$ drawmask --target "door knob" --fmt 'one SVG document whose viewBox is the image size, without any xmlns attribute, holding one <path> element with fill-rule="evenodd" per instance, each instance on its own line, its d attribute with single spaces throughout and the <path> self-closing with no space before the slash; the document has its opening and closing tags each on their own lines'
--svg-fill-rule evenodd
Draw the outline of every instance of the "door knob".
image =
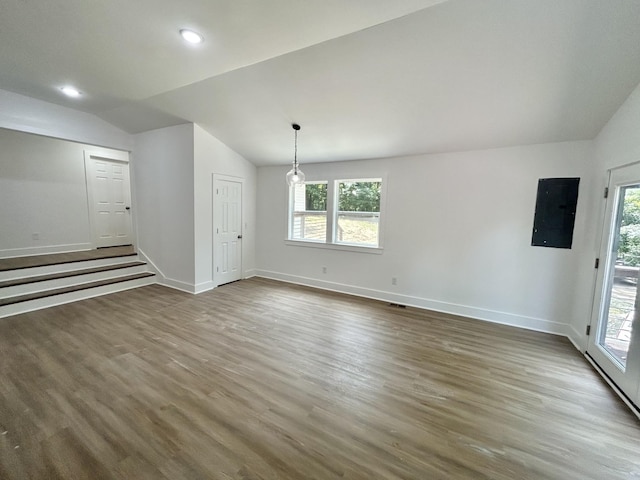
<svg viewBox="0 0 640 480">
<path fill-rule="evenodd" d="M 238 235 L 237 237 L 238 239 L 242 239 L 242 235 Z"/>
</svg>

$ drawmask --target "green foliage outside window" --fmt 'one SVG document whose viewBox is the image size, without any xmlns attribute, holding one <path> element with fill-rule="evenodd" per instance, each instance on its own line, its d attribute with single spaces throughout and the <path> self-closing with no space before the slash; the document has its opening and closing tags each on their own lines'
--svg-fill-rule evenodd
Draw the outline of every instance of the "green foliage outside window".
<svg viewBox="0 0 640 480">
<path fill-rule="evenodd" d="M 339 211 L 368 212 L 380 212 L 380 204 L 381 182 L 339 182 Z"/>
<path fill-rule="evenodd" d="M 320 183 L 318 184 L 305 184 L 305 209 L 308 211 L 327 211 L 327 183 Z"/>
</svg>

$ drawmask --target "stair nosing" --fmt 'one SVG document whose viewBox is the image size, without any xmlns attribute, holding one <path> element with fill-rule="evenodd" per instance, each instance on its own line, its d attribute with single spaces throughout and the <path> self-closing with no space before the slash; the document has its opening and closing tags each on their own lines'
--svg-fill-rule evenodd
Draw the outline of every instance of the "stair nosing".
<svg viewBox="0 0 640 480">
<path fill-rule="evenodd" d="M 0 272 L 23 270 L 34 268 L 46 267 L 50 266 L 59 265 L 69 264 L 99 260 L 128 257 L 133 256 L 137 256 L 139 252 L 131 252 L 133 253 L 120 254 L 116 254 L 98 257 L 94 258 L 86 258 L 70 260 L 58 261 L 52 261 L 43 263 L 36 265 L 29 265 L 14 267 L 0 267 Z"/>
<path fill-rule="evenodd" d="M 30 294 L 22 295 L 0 299 L 0 307 L 17 304 L 40 299 L 89 289 L 109 285 L 126 282 L 126 281 L 135 280 L 156 276 L 154 272 L 142 272 L 144 273 L 133 274 L 125 276 L 115 277 L 108 279 L 80 284 L 68 287 L 58 288 Z"/>
<path fill-rule="evenodd" d="M 95 273 L 107 272 L 120 269 L 142 266 L 146 265 L 146 263 L 141 261 L 132 262 L 117 264 L 113 264 L 70 271 L 39 275 L 31 277 L 23 277 L 11 280 L 0 281 L 0 289 L 5 288 L 25 285 L 47 281 L 51 280 L 55 280 L 68 278 Z"/>
</svg>

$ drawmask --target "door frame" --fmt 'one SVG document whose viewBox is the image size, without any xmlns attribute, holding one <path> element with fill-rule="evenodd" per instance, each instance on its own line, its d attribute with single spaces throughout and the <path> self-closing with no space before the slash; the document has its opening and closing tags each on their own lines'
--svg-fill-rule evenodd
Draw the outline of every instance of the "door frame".
<svg viewBox="0 0 640 480">
<path fill-rule="evenodd" d="M 605 309 L 611 300 L 605 301 L 607 293 L 605 292 L 611 272 L 612 265 L 610 257 L 612 253 L 612 241 L 616 226 L 616 219 L 619 213 L 618 202 L 619 188 L 640 183 L 640 161 L 607 170 L 606 193 L 603 210 L 601 210 L 602 227 L 600 233 L 598 254 L 599 262 L 593 294 L 592 308 L 589 326 L 590 330 L 584 354 L 640 419 L 640 342 L 640 328 L 636 328 L 631 343 L 639 343 L 634 350 L 631 346 L 624 371 L 610 353 L 600 346 L 601 325 L 601 317 L 606 314 Z M 640 311 L 640 291 L 637 291 L 635 306 L 636 312 Z M 631 171 L 626 172 L 629 178 L 625 178 L 625 170 L 634 167 L 638 169 L 637 176 Z M 633 327 L 640 325 L 640 313 L 638 320 Z"/>
<path fill-rule="evenodd" d="M 124 151 L 112 152 L 106 153 L 102 151 L 90 150 L 84 150 L 85 185 L 86 185 L 88 208 L 88 216 L 90 231 L 90 241 L 92 249 L 99 248 L 97 237 L 98 235 L 95 218 L 93 212 L 94 196 L 92 180 L 90 176 L 92 170 L 91 163 L 94 159 L 125 164 L 128 171 L 129 183 L 129 204 L 130 206 L 133 198 L 132 191 L 131 169 L 130 167 L 129 152 Z M 131 238 L 131 244 L 135 246 L 135 232 L 133 218 L 133 210 L 130 210 L 129 219 L 129 226 Z"/>
<path fill-rule="evenodd" d="M 212 218 L 211 228 L 212 268 L 212 280 L 214 288 L 220 285 L 219 281 L 219 277 L 216 273 L 216 266 L 217 258 L 216 243 L 217 239 L 215 230 L 216 228 L 216 211 L 217 206 L 215 189 L 217 181 L 228 181 L 240 184 L 241 192 L 240 199 L 241 197 L 240 220 L 240 227 L 241 233 L 244 237 L 246 230 L 246 226 L 244 222 L 245 198 L 245 178 L 224 174 L 212 173 L 211 178 Z M 244 249 L 245 241 L 240 243 L 240 257 L 239 261 L 240 279 L 244 279 Z"/>
</svg>

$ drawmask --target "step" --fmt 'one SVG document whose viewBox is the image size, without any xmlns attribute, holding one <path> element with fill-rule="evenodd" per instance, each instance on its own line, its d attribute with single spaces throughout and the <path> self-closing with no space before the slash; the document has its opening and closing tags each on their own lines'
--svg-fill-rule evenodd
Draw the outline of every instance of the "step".
<svg viewBox="0 0 640 480">
<path fill-rule="evenodd" d="M 95 268 L 119 264 L 129 263 L 133 261 L 137 261 L 137 253 L 85 260 L 78 260 L 67 263 L 61 263 L 24 267 L 16 269 L 0 271 L 0 282 L 4 282 L 8 281 L 55 274 L 75 271 L 79 269 L 91 268 Z"/>
<path fill-rule="evenodd" d="M 26 256 L 24 257 L 16 257 L 0 258 L 0 271 L 17 270 L 27 268 L 65 264 L 118 257 L 131 256 L 136 256 L 134 246 L 128 245 L 127 246 L 111 247 L 62 253 L 58 253 Z"/>
<path fill-rule="evenodd" d="M 146 272 L 76 285 L 71 287 L 60 288 L 34 294 L 19 296 L 0 300 L 0 318 L 72 302 L 98 296 L 148 285 L 155 283 L 155 273 Z"/>
<path fill-rule="evenodd" d="M 62 294 L 69 293 L 112 284 L 154 276 L 156 274 L 149 272 L 143 272 L 134 274 L 109 278 L 85 283 L 77 284 L 65 287 L 52 289 L 34 293 L 4 298 L 0 298 L 0 306 L 8 305 L 36 299 L 50 297 Z"/>
<path fill-rule="evenodd" d="M 72 285 L 97 281 L 124 275 L 140 273 L 148 271 L 144 262 L 136 261 L 135 262 L 119 263 L 89 268 L 82 268 L 74 270 L 49 274 L 18 278 L 4 281 L 0 281 L 0 299 L 19 295 L 23 295 L 52 289 L 72 286 Z"/>
</svg>

